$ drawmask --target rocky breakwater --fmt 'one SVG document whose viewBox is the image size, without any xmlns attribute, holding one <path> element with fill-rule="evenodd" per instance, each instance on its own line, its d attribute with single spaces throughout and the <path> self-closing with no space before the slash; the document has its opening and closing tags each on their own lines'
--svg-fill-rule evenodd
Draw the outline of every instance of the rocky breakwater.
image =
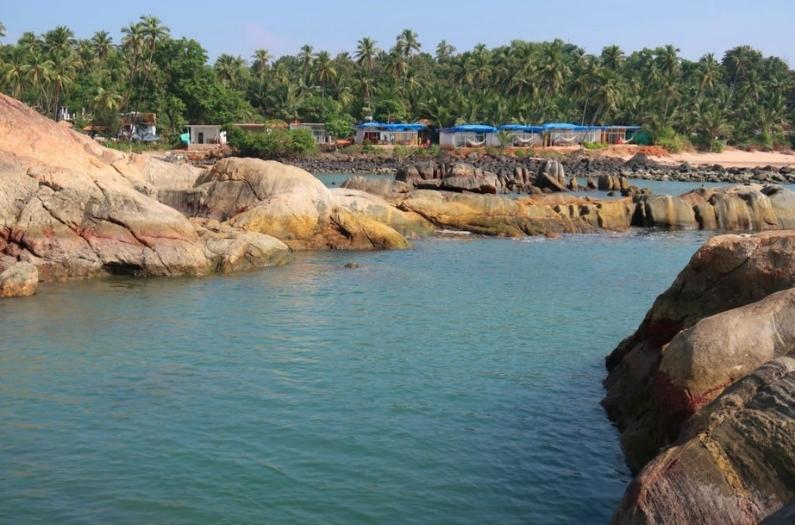
<svg viewBox="0 0 795 525">
<path fill-rule="evenodd" d="M 534 194 L 571 191 L 581 189 L 587 190 L 599 188 L 609 190 L 629 190 L 630 186 L 625 177 L 604 175 L 597 180 L 589 177 L 586 186 L 580 189 L 576 176 L 567 177 L 565 168 L 561 162 L 556 160 L 544 160 L 528 165 L 517 164 L 510 169 L 500 168 L 494 172 L 473 163 L 453 160 L 444 161 L 425 160 L 402 165 L 397 171 L 395 180 L 419 189 L 433 189 L 445 191 L 491 194 L 504 193 L 527 193 Z"/>
<path fill-rule="evenodd" d="M 622 231 L 630 227 L 635 205 L 630 198 L 607 200 L 598 200 L 566 194 L 532 195 L 518 200 L 498 195 L 418 189 L 402 181 L 373 180 L 356 175 L 345 182 L 342 189 L 374 193 L 402 211 L 419 215 L 437 228 L 447 230 L 458 230 L 487 235 L 514 237 L 528 235 L 544 235 L 562 233 L 579 233 L 603 230 Z"/>
<path fill-rule="evenodd" d="M 617 523 L 757 523 L 795 497 L 795 317 L 795 233 L 789 230 L 746 235 L 727 235 L 711 238 L 694 256 L 669 289 L 659 296 L 636 332 L 621 343 L 607 358 L 606 396 L 602 404 L 620 429 L 623 448 L 632 471 L 641 471 L 628 488 L 613 521 Z"/>
</svg>

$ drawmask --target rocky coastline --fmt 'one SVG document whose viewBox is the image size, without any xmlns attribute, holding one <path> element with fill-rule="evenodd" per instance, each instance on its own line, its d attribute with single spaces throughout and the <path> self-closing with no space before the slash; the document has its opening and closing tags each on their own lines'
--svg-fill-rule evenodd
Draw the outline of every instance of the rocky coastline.
<svg viewBox="0 0 795 525">
<path fill-rule="evenodd" d="M 551 160 L 531 159 L 512 169 L 476 162 L 422 160 L 396 167 L 394 180 L 353 176 L 338 188 L 329 189 L 304 169 L 278 162 L 228 157 L 205 169 L 112 151 L 42 116 L 13 99 L 0 95 L 0 298 L 35 295 L 39 283 L 122 274 L 137 276 L 200 276 L 287 264 L 297 250 L 372 250 L 409 248 L 411 241 L 447 229 L 503 237 L 626 230 L 632 227 L 759 232 L 714 236 L 696 253 L 668 291 L 659 296 L 638 329 L 608 356 L 603 405 L 619 429 L 628 464 L 636 474 L 616 512 L 613 523 L 755 523 L 786 511 L 795 494 L 795 264 L 795 193 L 776 183 L 789 181 L 790 172 L 764 175 L 730 188 L 693 190 L 680 196 L 654 195 L 630 186 L 626 165 L 612 174 L 600 164 Z M 588 186 L 623 194 L 615 199 L 596 199 L 577 192 L 583 172 Z"/>
<path fill-rule="evenodd" d="M 552 159 L 559 161 L 569 176 L 583 178 L 607 175 L 647 180 L 693 182 L 715 182 L 740 184 L 751 183 L 766 183 L 795 184 L 795 167 L 762 166 L 750 168 L 724 167 L 720 165 L 697 166 L 684 163 L 673 165 L 657 162 L 643 154 L 638 154 L 626 161 L 615 157 L 605 157 L 579 152 L 557 155 Z M 540 157 L 519 157 L 503 155 L 493 156 L 488 154 L 471 153 L 463 157 L 444 152 L 432 158 L 411 156 L 403 157 L 393 157 L 380 154 L 345 153 L 323 153 L 316 158 L 302 159 L 287 159 L 283 161 L 314 173 L 395 174 L 415 164 L 431 161 L 441 164 L 463 162 L 480 169 L 498 174 L 509 173 L 522 169 L 535 173 L 548 158 Z"/>
</svg>

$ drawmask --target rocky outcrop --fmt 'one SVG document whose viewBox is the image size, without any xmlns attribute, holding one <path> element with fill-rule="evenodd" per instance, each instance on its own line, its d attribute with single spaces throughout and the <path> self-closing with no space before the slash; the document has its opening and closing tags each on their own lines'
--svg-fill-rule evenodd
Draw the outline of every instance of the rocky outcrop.
<svg viewBox="0 0 795 525">
<path fill-rule="evenodd" d="M 357 175 L 347 178 L 340 187 L 345 189 L 360 190 L 372 194 L 382 196 L 390 196 L 400 193 L 407 193 L 413 190 L 413 186 L 405 182 L 380 178 L 371 178 Z"/>
<path fill-rule="evenodd" d="M 659 454 L 630 484 L 613 519 L 613 524 L 657 524 L 688 525 L 694 523 L 740 525 L 759 522 L 771 515 L 768 523 L 774 523 L 785 514 L 782 507 L 795 498 L 795 357 L 785 356 L 766 363 L 728 388 L 724 393 L 689 421 L 676 444 Z"/>
<path fill-rule="evenodd" d="M 304 170 L 276 162 L 253 159 L 229 158 L 221 161 L 199 179 L 190 194 L 197 202 L 189 207 L 196 210 L 196 215 L 209 217 L 243 230 L 262 233 L 278 238 L 294 249 L 382 249 L 405 248 L 409 244 L 399 229 L 411 236 L 418 236 L 430 233 L 431 227 L 419 215 L 404 213 L 377 196 L 350 189 L 329 190 L 316 178 Z"/>
<path fill-rule="evenodd" d="M 726 235 L 712 238 L 696 253 L 668 291 L 659 296 L 636 332 L 620 344 L 608 358 L 607 395 L 602 403 L 619 427 L 627 461 L 634 471 L 641 471 L 628 489 L 613 522 L 619 523 L 755 523 L 778 510 L 795 496 L 795 364 L 795 231 L 778 231 L 746 235 Z"/>
<path fill-rule="evenodd" d="M 405 183 L 416 189 L 435 189 L 444 191 L 492 194 L 505 192 L 504 183 L 497 175 L 489 171 L 477 168 L 465 162 L 444 163 L 438 164 L 433 161 L 424 161 L 399 168 L 395 181 Z"/>
<path fill-rule="evenodd" d="M 23 262 L 18 262 L 3 270 L 0 266 L 0 298 L 23 297 L 34 295 L 37 291 L 39 279 L 37 270 L 35 266 L 29 263 Z"/>
</svg>

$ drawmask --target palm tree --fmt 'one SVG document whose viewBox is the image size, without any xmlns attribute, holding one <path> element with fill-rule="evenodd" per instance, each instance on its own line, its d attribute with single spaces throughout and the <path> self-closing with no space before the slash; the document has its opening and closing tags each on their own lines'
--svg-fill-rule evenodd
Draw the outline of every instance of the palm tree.
<svg viewBox="0 0 795 525">
<path fill-rule="evenodd" d="M 69 88 L 75 80 L 77 62 L 73 53 L 63 52 L 60 53 L 55 53 L 52 58 L 53 65 L 51 74 L 49 79 L 53 89 L 52 100 L 52 110 L 57 120 L 57 114 L 64 91 Z"/>
<path fill-rule="evenodd" d="M 47 95 L 47 87 L 52 77 L 54 69 L 54 64 L 52 60 L 46 59 L 37 51 L 32 51 L 29 55 L 29 61 L 23 67 L 24 77 L 29 86 L 40 94 L 37 98 L 37 104 L 42 108 L 42 103 L 49 108 L 49 102 L 44 100 Z"/>
<path fill-rule="evenodd" d="M 357 64 L 361 67 L 369 71 L 373 70 L 375 66 L 375 58 L 379 51 L 376 45 L 376 41 L 369 37 L 365 37 L 358 41 L 356 54 Z"/>
<path fill-rule="evenodd" d="M 151 15 L 145 15 L 140 17 L 140 29 L 143 39 L 143 44 L 148 53 L 144 75 L 141 87 L 141 96 L 143 96 L 150 78 L 151 71 L 154 69 L 154 56 L 158 43 L 169 38 L 170 34 L 170 29 L 164 25 L 158 17 Z"/>
<path fill-rule="evenodd" d="M 92 100 L 94 105 L 95 110 L 105 110 L 111 112 L 117 110 L 122 99 L 122 96 L 112 91 L 101 86 L 98 86 L 95 92 Z"/>
<path fill-rule="evenodd" d="M 245 62 L 242 57 L 229 55 L 230 54 L 222 54 L 217 59 L 214 67 L 219 79 L 225 86 L 230 87 L 237 84 L 241 75 L 241 70 L 244 66 Z"/>
<path fill-rule="evenodd" d="M 1 21 L 0 24 L 0 38 L 5 37 L 6 35 L 6 29 L 3 23 Z"/>
<path fill-rule="evenodd" d="M 2 83 L 10 86 L 10 92 L 14 98 L 20 98 L 27 75 L 26 53 L 23 47 L 19 46 L 14 46 L 11 50 L 2 70 Z"/>
<path fill-rule="evenodd" d="M 122 46 L 129 64 L 129 74 L 127 80 L 127 90 L 120 105 L 120 109 L 126 108 L 132 96 L 133 90 L 133 82 L 139 72 L 145 48 L 145 37 L 142 24 L 131 24 L 121 30 L 123 35 L 122 40 Z"/>
<path fill-rule="evenodd" d="M 620 47 L 615 45 L 605 47 L 602 51 L 601 56 L 602 64 L 607 68 L 615 72 L 622 64 L 624 60 L 624 56 Z"/>
<path fill-rule="evenodd" d="M 306 81 L 314 59 L 313 47 L 309 45 L 305 45 L 301 47 L 298 57 L 302 66 L 303 76 Z"/>
<path fill-rule="evenodd" d="M 325 90 L 328 84 L 337 78 L 337 72 L 331 60 L 329 53 L 323 50 L 322 52 L 318 53 L 315 60 L 315 76 L 318 83 L 320 84 L 322 92 L 322 96 L 325 97 Z"/>
<path fill-rule="evenodd" d="M 411 57 L 415 52 L 417 53 L 421 50 L 421 46 L 419 42 L 417 33 L 409 29 L 405 29 L 397 36 L 395 50 L 406 58 Z"/>
<path fill-rule="evenodd" d="M 436 60 L 439 62 L 443 62 L 450 59 L 456 52 L 456 48 L 450 44 L 445 40 L 441 40 L 438 44 L 436 48 Z"/>
<path fill-rule="evenodd" d="M 699 62 L 698 71 L 698 87 L 699 95 L 703 95 L 704 92 L 715 87 L 719 79 L 720 73 L 720 68 L 715 58 L 714 54 L 710 53 L 703 56 Z"/>
<path fill-rule="evenodd" d="M 49 53 L 61 53 L 69 51 L 74 43 L 75 43 L 74 34 L 68 26 L 59 26 L 44 35 L 44 48 Z"/>
<path fill-rule="evenodd" d="M 97 59 L 101 62 L 106 60 L 113 46 L 111 35 L 105 31 L 98 31 L 91 37 L 91 44 Z"/>
<path fill-rule="evenodd" d="M 267 70 L 272 57 L 267 49 L 259 49 L 255 51 L 253 56 L 254 62 L 253 66 L 254 66 L 258 78 L 262 78 Z"/>
</svg>

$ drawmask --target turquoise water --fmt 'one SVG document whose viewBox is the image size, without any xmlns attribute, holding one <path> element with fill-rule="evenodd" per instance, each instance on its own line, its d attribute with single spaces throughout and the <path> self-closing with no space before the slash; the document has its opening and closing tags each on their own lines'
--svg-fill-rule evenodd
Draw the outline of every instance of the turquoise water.
<svg viewBox="0 0 795 525">
<path fill-rule="evenodd" d="M 0 523 L 213 523 L 434 524 L 607 523 L 629 479 L 615 432 L 599 406 L 604 356 L 638 324 L 648 307 L 705 239 L 705 234 L 632 232 L 627 234 L 568 236 L 555 240 L 439 239 L 417 242 L 413 250 L 400 252 L 300 254 L 291 266 L 225 277 L 137 280 L 119 278 L 45 286 L 34 298 L 0 301 Z M 344 269 L 347 262 L 359 263 L 359 269 Z"/>
</svg>

